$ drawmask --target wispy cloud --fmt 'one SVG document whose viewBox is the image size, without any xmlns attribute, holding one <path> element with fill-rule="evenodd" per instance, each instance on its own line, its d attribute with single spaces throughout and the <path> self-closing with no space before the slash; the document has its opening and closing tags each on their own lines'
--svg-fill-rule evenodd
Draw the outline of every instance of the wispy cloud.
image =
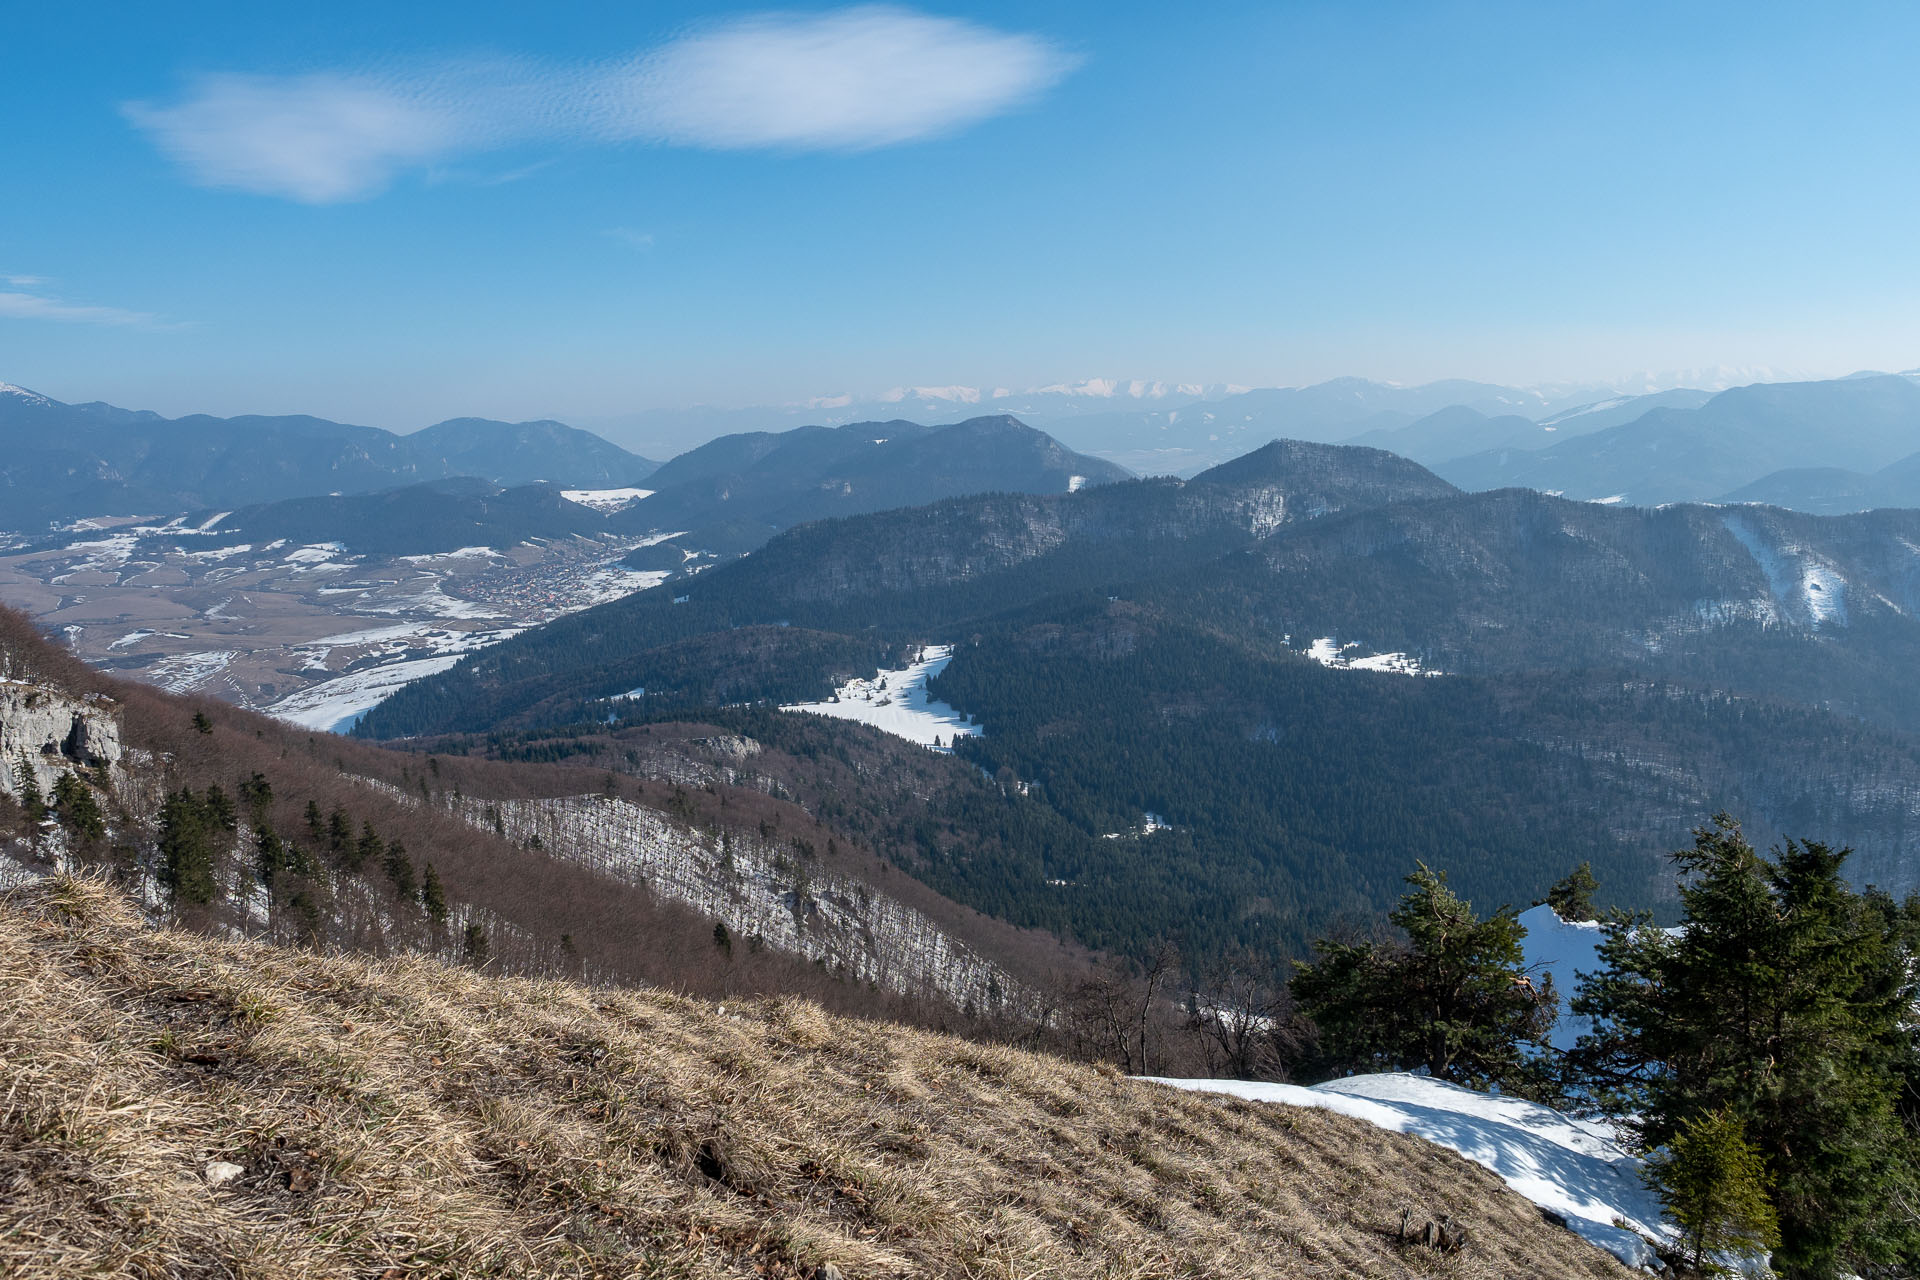
<svg viewBox="0 0 1920 1280">
<path fill-rule="evenodd" d="M 8 274 L 0 275 L 0 279 L 15 287 L 26 288 L 44 285 L 50 283 L 49 278 L 33 275 Z"/>
<path fill-rule="evenodd" d="M 652 233 L 626 227 L 613 227 L 604 232 L 607 237 L 632 248 L 644 250 L 650 249 L 654 246 L 655 238 Z"/>
<path fill-rule="evenodd" d="M 766 14 L 701 27 L 658 47 L 612 62 L 563 65 L 507 60 L 337 71 L 291 76 L 224 74 L 199 77 L 176 103 L 125 103 L 126 117 L 202 185 L 325 203 L 370 197 L 405 172 L 468 154 L 529 142 L 670 144 L 724 149 L 861 150 L 946 135 L 1030 101 L 1071 71 L 1077 59 L 1045 39 L 894 7 L 870 6 L 811 14 Z"/>
<path fill-rule="evenodd" d="M 104 306 L 73 304 L 39 295 L 20 292 L 0 292 L 0 318 L 23 319 L 116 326 L 154 327 L 159 324 L 157 318 L 151 314 Z M 9 282 L 17 284 L 32 277 L 7 277 Z"/>
</svg>

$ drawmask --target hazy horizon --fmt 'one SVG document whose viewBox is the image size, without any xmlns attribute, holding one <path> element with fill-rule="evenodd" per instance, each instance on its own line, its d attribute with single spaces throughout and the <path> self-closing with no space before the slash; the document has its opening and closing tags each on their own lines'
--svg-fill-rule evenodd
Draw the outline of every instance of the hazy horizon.
<svg viewBox="0 0 1920 1280">
<path fill-rule="evenodd" d="M 1506 385 L 1618 385 L 1642 370 L 1745 370 L 1739 382 L 1920 366 L 1920 268 L 1908 226 L 1920 92 L 1900 53 L 1920 31 L 1920 12 L 1901 6 L 1625 5 L 1576 14 L 1517 4 L 1220 5 L 1174 16 L 1067 0 L 1020 6 L 977 1 L 943 6 L 567 6 L 521 11 L 348 3 L 311 14 L 202 4 L 182 13 L 127 5 L 107 21 L 49 7 L 15 17 L 0 151 L 27 197 L 0 211 L 0 376 L 52 396 L 182 413 L 303 413 L 406 430 L 458 415 L 610 424 L 653 410 L 784 405 L 904 386 L 1032 387 L 1099 376 L 1268 387 L 1354 376 L 1414 385 L 1453 377 Z"/>
</svg>

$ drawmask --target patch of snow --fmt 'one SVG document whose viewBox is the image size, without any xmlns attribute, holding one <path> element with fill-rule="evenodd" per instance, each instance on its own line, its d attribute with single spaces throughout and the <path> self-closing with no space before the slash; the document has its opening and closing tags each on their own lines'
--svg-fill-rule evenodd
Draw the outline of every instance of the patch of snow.
<svg viewBox="0 0 1920 1280">
<path fill-rule="evenodd" d="M 197 527 L 197 532 L 205 533 L 210 532 L 219 524 L 234 513 L 230 511 L 223 511 L 214 515 Z"/>
<path fill-rule="evenodd" d="M 447 670 L 458 663 L 463 655 L 452 654 L 387 664 L 341 675 L 292 694 L 265 708 L 267 715 L 309 728 L 329 732 L 345 732 L 367 712 L 408 683 Z"/>
<path fill-rule="evenodd" d="M 346 549 L 345 544 L 335 541 L 323 543 L 306 545 L 288 553 L 282 558 L 288 563 L 303 564 L 318 564 L 327 562 L 332 560 Z"/>
<path fill-rule="evenodd" d="M 238 656 L 236 651 L 207 651 L 172 656 L 155 663 L 147 669 L 146 678 L 169 692 L 184 693 L 199 687 L 220 673 Z"/>
<path fill-rule="evenodd" d="M 1829 623 L 1844 627 L 1849 622 L 1846 595 L 1848 583 L 1833 567 L 1806 548 L 1790 544 L 1773 546 L 1743 512 L 1728 512 L 1722 516 L 1722 523 L 1750 554 L 1764 574 L 1772 600 L 1803 616 L 1815 630 Z"/>
<path fill-rule="evenodd" d="M 1627 495 L 1623 493 L 1600 498 L 1588 500 L 1596 505 L 1621 505 L 1627 501 Z"/>
<path fill-rule="evenodd" d="M 1087 477 L 1079 475 L 1070 475 L 1068 479 L 1068 493 L 1079 492 L 1087 484 Z"/>
<path fill-rule="evenodd" d="M 137 629 L 108 644 L 109 650 L 127 647 L 156 634 L 153 630 L 146 629 Z"/>
<path fill-rule="evenodd" d="M 878 672 L 872 680 L 856 679 L 838 688 L 833 701 L 782 706 L 783 711 L 808 713 L 858 721 L 929 748 L 949 751 L 954 739 L 983 733 L 970 716 L 963 718 L 948 704 L 930 700 L 926 688 L 928 679 L 941 673 L 952 659 L 952 646 L 933 646 L 922 650 L 917 660 L 904 669 Z"/>
<path fill-rule="evenodd" d="M 1442 672 L 1423 668 L 1418 659 L 1404 653 L 1397 652 L 1360 656 L 1352 656 L 1346 651 L 1358 648 L 1356 643 L 1339 644 L 1334 637 L 1322 637 L 1314 640 L 1306 651 L 1305 656 L 1329 668 L 1387 673 L 1411 676 L 1441 676 Z"/>
<path fill-rule="evenodd" d="M 606 514 L 618 512 L 652 495 L 655 491 L 631 487 L 620 488 L 563 490 L 561 496 L 566 500 Z"/>
<path fill-rule="evenodd" d="M 414 563 L 445 559 L 481 559 L 504 558 L 490 547 L 482 546 L 461 547 L 451 552 L 401 556 L 397 558 L 403 561 Z"/>
<path fill-rule="evenodd" d="M 1450 1149 L 1493 1172 L 1524 1198 L 1562 1217 L 1570 1229 L 1633 1267 L 1655 1266 L 1658 1259 L 1649 1240 L 1667 1235 L 1658 1199 L 1640 1178 L 1641 1162 L 1610 1139 L 1599 1122 L 1581 1121 L 1533 1102 L 1489 1095 L 1424 1076 L 1391 1073 L 1348 1077 L 1312 1087 L 1243 1081 L 1156 1079 L 1160 1083 L 1183 1089 L 1226 1094 L 1254 1101 L 1320 1108 L 1356 1118 L 1390 1131 L 1413 1134 Z"/>
</svg>

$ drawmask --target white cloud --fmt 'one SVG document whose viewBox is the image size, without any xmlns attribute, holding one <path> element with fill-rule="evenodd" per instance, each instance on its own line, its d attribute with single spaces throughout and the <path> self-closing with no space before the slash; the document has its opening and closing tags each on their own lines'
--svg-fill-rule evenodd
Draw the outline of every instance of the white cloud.
<svg viewBox="0 0 1920 1280">
<path fill-rule="evenodd" d="M 50 283 L 49 278 L 32 275 L 25 275 L 9 274 L 0 277 L 8 284 L 16 287 L 27 288 L 44 285 Z"/>
<path fill-rule="evenodd" d="M 71 304 L 37 295 L 18 292 L 0 292 L 0 318 L 31 319 L 116 326 L 153 326 L 157 319 L 149 314 L 111 307 Z"/>
<path fill-rule="evenodd" d="M 1031 100 L 1070 71 L 1077 60 L 1041 38 L 891 7 L 869 6 L 815 14 L 770 14 L 712 24 L 621 61 L 567 66 L 508 60 L 284 76 L 224 74 L 198 77 L 178 103 L 125 103 L 123 113 L 199 183 L 319 204 L 376 195 L 402 173 L 464 154 L 531 142 L 637 142 L 722 148 L 860 150 L 948 134 Z"/>
<path fill-rule="evenodd" d="M 633 248 L 644 250 L 654 247 L 655 239 L 654 234 L 627 227 L 615 227 L 607 230 L 605 234 L 612 239 Z"/>
</svg>

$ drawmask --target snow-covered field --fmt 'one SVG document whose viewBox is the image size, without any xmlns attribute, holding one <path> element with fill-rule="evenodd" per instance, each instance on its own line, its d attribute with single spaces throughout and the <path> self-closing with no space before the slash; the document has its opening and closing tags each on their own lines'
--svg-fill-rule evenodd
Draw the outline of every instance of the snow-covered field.
<svg viewBox="0 0 1920 1280">
<path fill-rule="evenodd" d="M 1336 1111 L 1392 1131 L 1414 1134 L 1452 1150 L 1499 1175 L 1515 1192 L 1564 1219 L 1570 1229 L 1634 1267 L 1657 1262 L 1648 1238 L 1664 1235 L 1659 1201 L 1640 1178 L 1640 1161 L 1613 1142 L 1598 1123 L 1581 1121 L 1535 1103 L 1485 1094 L 1427 1077 L 1394 1073 L 1348 1077 L 1313 1087 L 1227 1080 L 1157 1080 L 1177 1088 L 1227 1094 L 1245 1099 Z"/>
<path fill-rule="evenodd" d="M 930 748 L 948 750 L 955 738 L 980 734 L 982 729 L 946 703 L 929 700 L 925 682 L 945 669 L 952 656 L 951 645 L 923 648 L 917 661 L 900 670 L 878 672 L 872 680 L 856 679 L 840 687 L 831 701 L 782 706 L 782 710 L 830 716 L 869 724 L 883 731 Z"/>
<path fill-rule="evenodd" d="M 1416 676 L 1437 676 L 1443 673 L 1423 668 L 1417 659 L 1407 654 L 1398 652 L 1359 656 L 1349 652 L 1359 647 L 1356 643 L 1341 644 L 1333 637 L 1321 637 L 1313 641 L 1306 652 L 1306 656 L 1326 667 L 1337 669 L 1367 671 Z"/>
<path fill-rule="evenodd" d="M 274 717 L 320 731 L 344 733 L 365 713 L 410 682 L 451 669 L 464 655 L 448 655 L 390 663 L 336 677 L 288 696 L 265 709 Z"/>
<path fill-rule="evenodd" d="M 1580 1036 L 1591 1031 L 1591 1019 L 1566 1012 L 1567 1004 L 1579 990 L 1578 974 L 1598 972 L 1602 967 L 1597 950 L 1604 937 L 1600 923 L 1563 921 L 1549 905 L 1542 904 L 1519 914 L 1518 920 L 1527 931 L 1522 943 L 1525 964 L 1529 970 L 1550 974 L 1561 1003 L 1561 1012 L 1551 1038 L 1554 1049 L 1572 1049 Z"/>
<path fill-rule="evenodd" d="M 568 501 L 608 514 L 617 512 L 652 495 L 654 491 L 640 488 L 611 488 L 607 489 L 585 489 L 563 490 L 561 496 Z"/>
</svg>

